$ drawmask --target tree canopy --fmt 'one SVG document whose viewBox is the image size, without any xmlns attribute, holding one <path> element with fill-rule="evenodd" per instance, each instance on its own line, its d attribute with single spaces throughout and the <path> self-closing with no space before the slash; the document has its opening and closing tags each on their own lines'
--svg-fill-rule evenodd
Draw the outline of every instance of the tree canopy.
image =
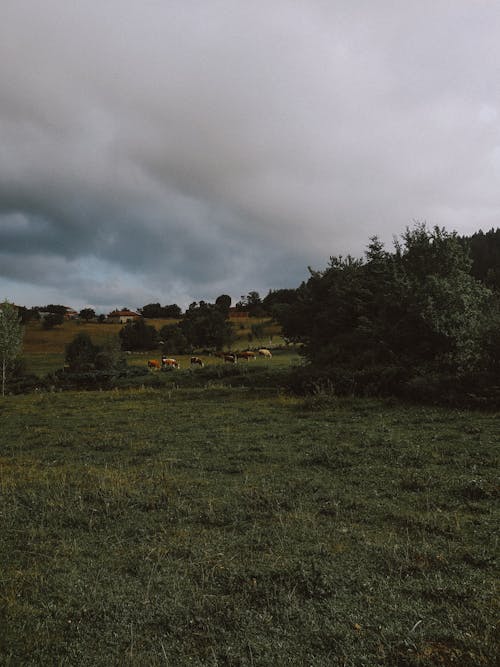
<svg viewBox="0 0 500 667">
<path fill-rule="evenodd" d="M 482 338 L 492 295 L 490 291 L 470 274 L 471 261 L 456 235 L 436 227 L 430 230 L 423 223 L 407 230 L 395 244 L 394 252 L 388 252 L 376 237 L 372 238 L 363 260 L 350 257 L 332 257 L 328 268 L 323 271 L 311 271 L 311 278 L 298 289 L 296 301 L 281 309 L 277 315 L 286 338 L 303 344 L 306 357 L 316 366 L 347 366 L 353 368 L 365 368 L 371 365 L 399 365 L 422 370 L 445 370 L 453 372 L 479 367 L 483 361 Z"/>
<path fill-rule="evenodd" d="M 180 307 L 176 304 L 161 306 L 159 302 L 157 303 L 153 303 L 147 304 L 140 309 L 139 309 L 144 318 L 168 318 L 177 319 L 181 317 L 182 311 Z"/>
<path fill-rule="evenodd" d="M 87 333 L 81 332 L 76 335 L 70 343 L 66 346 L 65 355 L 65 359 L 70 371 L 77 372 L 99 370 L 111 370 L 125 366 L 125 360 L 117 336 L 110 336 L 100 345 L 94 344 Z"/>
<path fill-rule="evenodd" d="M 222 349 L 231 343 L 233 334 L 225 309 L 221 304 L 213 304 L 203 301 L 191 303 L 180 322 L 176 324 L 164 326 L 160 333 L 163 351 L 168 354 L 182 354 L 201 348 Z"/>
<path fill-rule="evenodd" d="M 157 348 L 159 339 L 157 330 L 154 326 L 146 324 L 145 320 L 141 318 L 134 321 L 128 322 L 119 332 L 122 348 L 125 350 L 152 350 Z"/>
</svg>

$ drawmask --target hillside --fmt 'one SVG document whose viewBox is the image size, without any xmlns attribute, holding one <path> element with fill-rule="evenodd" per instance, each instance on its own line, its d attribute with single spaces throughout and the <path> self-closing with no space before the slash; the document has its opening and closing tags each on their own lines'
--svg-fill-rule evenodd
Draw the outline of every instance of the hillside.
<svg viewBox="0 0 500 667">
<path fill-rule="evenodd" d="M 28 371 L 41 375 L 64 366 L 65 346 L 79 333 L 83 332 L 87 333 L 95 344 L 102 344 L 108 337 L 117 336 L 123 325 L 107 323 L 83 323 L 77 320 L 67 320 L 61 325 L 49 330 L 44 330 L 39 322 L 30 321 L 26 327 L 23 344 L 23 358 L 26 362 Z M 272 322 L 269 318 L 250 318 L 243 321 L 237 318 L 230 320 L 236 337 L 234 349 L 245 349 L 249 347 L 255 347 L 284 344 L 280 333 L 280 327 Z M 170 319 L 146 319 L 147 324 L 153 325 L 159 331 L 164 326 L 178 321 Z M 256 324 L 264 324 L 266 335 L 262 338 L 251 338 L 251 327 Z M 129 363 L 137 362 L 144 364 L 144 355 L 130 355 Z"/>
</svg>

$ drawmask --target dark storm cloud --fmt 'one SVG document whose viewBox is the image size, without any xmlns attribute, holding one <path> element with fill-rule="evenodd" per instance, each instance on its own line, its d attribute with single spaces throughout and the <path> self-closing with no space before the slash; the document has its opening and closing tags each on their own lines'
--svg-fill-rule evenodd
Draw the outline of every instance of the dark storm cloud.
<svg viewBox="0 0 500 667">
<path fill-rule="evenodd" d="M 0 277 L 28 301 L 30 284 L 61 292 L 60 301 L 135 306 L 150 300 L 187 303 L 227 292 L 236 298 L 248 291 L 296 285 L 307 276 L 307 264 L 322 269 L 331 253 L 360 253 L 373 233 L 388 241 L 416 218 L 466 233 L 498 224 L 500 208 L 499 34 L 500 12 L 495 1 L 332 1 L 247 3 L 231 0 L 209 2 L 82 2 L 5 0 L 0 31 Z"/>
</svg>

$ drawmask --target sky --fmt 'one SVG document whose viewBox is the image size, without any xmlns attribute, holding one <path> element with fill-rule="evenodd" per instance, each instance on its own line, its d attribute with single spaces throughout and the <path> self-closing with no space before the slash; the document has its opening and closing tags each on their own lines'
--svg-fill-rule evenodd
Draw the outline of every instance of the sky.
<svg viewBox="0 0 500 667">
<path fill-rule="evenodd" d="M 492 0 L 125 0 L 2 0 L 0 28 L 0 298 L 28 306 L 59 303 L 79 309 L 91 305 L 98 313 L 125 306 L 136 308 L 149 303 L 188 305 L 229 293 L 234 303 L 251 290 L 265 296 L 269 290 L 297 286 L 309 276 L 308 267 L 323 270 L 335 254 L 362 256 L 371 236 L 378 235 L 390 250 L 394 239 L 418 221 L 467 234 L 500 226 L 500 2 Z"/>
</svg>

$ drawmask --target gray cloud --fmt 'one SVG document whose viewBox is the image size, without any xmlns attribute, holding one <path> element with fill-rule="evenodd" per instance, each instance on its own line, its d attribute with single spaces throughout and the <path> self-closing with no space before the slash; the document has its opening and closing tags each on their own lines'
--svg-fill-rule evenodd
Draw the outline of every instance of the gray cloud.
<svg viewBox="0 0 500 667">
<path fill-rule="evenodd" d="M 248 291 L 298 285 L 307 275 L 307 265 L 323 268 L 332 253 L 361 254 L 370 236 L 376 233 L 388 242 L 416 218 L 466 233 L 498 225 L 500 206 L 498 183 L 500 168 L 499 10 L 495 0 L 446 0 L 359 2 L 333 1 L 245 3 L 233 0 L 210 2 L 84 2 L 5 0 L 0 31 L 0 277 L 14 300 L 36 301 L 43 287 L 72 305 L 141 305 L 149 300 L 185 305 L 193 300 L 212 299 L 224 291 L 236 298 Z"/>
</svg>

